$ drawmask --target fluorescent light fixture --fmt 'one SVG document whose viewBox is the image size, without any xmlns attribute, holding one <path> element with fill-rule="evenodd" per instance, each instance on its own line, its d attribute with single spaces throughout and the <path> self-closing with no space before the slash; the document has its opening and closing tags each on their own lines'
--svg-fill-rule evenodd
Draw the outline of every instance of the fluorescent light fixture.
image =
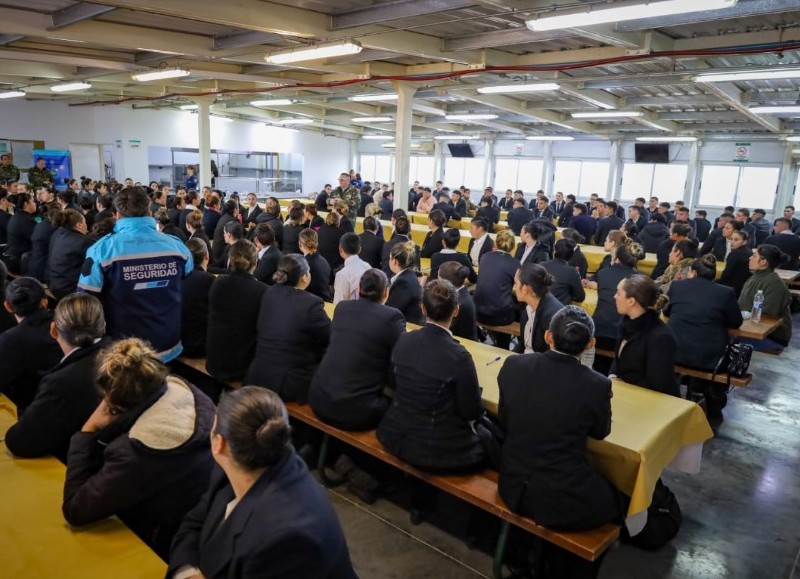
<svg viewBox="0 0 800 579">
<path fill-rule="evenodd" d="M 359 102 L 389 101 L 394 101 L 399 98 L 397 94 L 391 93 L 386 93 L 382 94 L 375 94 L 357 95 L 348 97 L 348 101 Z"/>
<path fill-rule="evenodd" d="M 800 135 L 796 135 L 792 136 L 788 136 L 785 140 L 789 142 L 800 142 Z"/>
<path fill-rule="evenodd" d="M 697 141 L 697 137 L 685 136 L 655 136 L 653 137 L 636 137 L 637 142 L 663 143 L 678 142 L 693 142 Z"/>
<path fill-rule="evenodd" d="M 615 118 L 642 117 L 644 113 L 636 111 L 599 111 L 595 112 L 584 112 L 572 113 L 571 117 L 575 119 L 592 119 Z"/>
<path fill-rule="evenodd" d="M 480 138 L 478 135 L 440 135 L 434 137 L 434 140 L 448 141 L 449 140 L 476 140 Z"/>
<path fill-rule="evenodd" d="M 527 28 L 534 31 L 544 31 L 574 28 L 621 21 L 650 18 L 729 8 L 736 5 L 737 0 L 664 0 L 645 2 L 640 1 L 628 3 L 624 5 L 604 8 L 561 11 L 535 19 L 526 21 Z"/>
<path fill-rule="evenodd" d="M 143 82 L 175 78 L 185 77 L 191 74 L 188 69 L 178 68 L 166 68 L 150 72 L 136 73 L 132 74 L 131 78 L 136 81 Z"/>
<path fill-rule="evenodd" d="M 800 69 L 760 69 L 758 70 L 748 70 L 726 73 L 716 73 L 700 74 L 693 77 L 693 81 L 706 83 L 721 82 L 764 80 L 791 79 L 800 78 Z"/>
<path fill-rule="evenodd" d="M 322 44 L 311 47 L 276 53 L 265 56 L 265 61 L 272 64 L 282 64 L 356 54 L 362 50 L 362 46 L 356 42 L 350 41 L 345 41 L 328 44 Z"/>
<path fill-rule="evenodd" d="M 533 141 L 573 141 L 575 137 L 569 136 L 543 135 L 534 135 L 530 136 L 525 136 L 526 140 Z"/>
<path fill-rule="evenodd" d="M 392 117 L 384 116 L 377 116 L 375 117 L 358 117 L 350 119 L 353 122 L 362 122 L 366 123 L 379 122 L 390 122 L 394 120 Z"/>
<path fill-rule="evenodd" d="M 272 99 L 270 100 L 259 100 L 251 101 L 249 105 L 256 106 L 286 106 L 294 104 L 294 101 L 290 99 Z"/>
<path fill-rule="evenodd" d="M 181 105 L 179 108 L 182 110 L 197 110 L 200 106 L 196 104 L 184 104 L 186 105 Z"/>
<path fill-rule="evenodd" d="M 22 91 L 4 91 L 0 93 L 0 99 L 6 99 L 26 96 L 26 93 Z"/>
<path fill-rule="evenodd" d="M 800 116 L 800 105 L 793 105 L 789 106 L 758 106 L 749 108 L 749 111 L 758 114 L 791 114 Z"/>
<path fill-rule="evenodd" d="M 369 140 L 392 140 L 396 137 L 389 135 L 364 135 L 363 134 L 362 139 Z"/>
<path fill-rule="evenodd" d="M 285 119 L 282 119 L 278 121 L 281 125 L 305 125 L 315 123 L 314 119 L 306 118 L 289 118 Z"/>
<path fill-rule="evenodd" d="M 228 123 L 232 123 L 233 119 L 228 117 L 217 115 L 211 115 L 211 118 L 222 122 Z"/>
<path fill-rule="evenodd" d="M 503 85 L 477 88 L 477 92 L 481 94 L 505 94 L 531 92 L 552 91 L 556 91 L 560 89 L 560 84 L 556 83 L 533 83 L 531 84 L 519 84 Z"/>
<path fill-rule="evenodd" d="M 85 82 L 74 82 L 70 83 L 67 83 L 50 86 L 50 90 L 54 92 L 64 92 L 82 90 L 86 89 L 91 88 L 92 84 Z"/>
<path fill-rule="evenodd" d="M 498 114 L 451 114 L 444 117 L 448 120 L 457 121 L 489 120 L 498 119 Z"/>
<path fill-rule="evenodd" d="M 384 148 L 396 148 L 396 143 L 392 142 L 390 143 L 385 143 L 381 146 Z M 418 143 L 411 143 L 409 148 L 415 149 L 419 148 L 422 146 Z"/>
</svg>

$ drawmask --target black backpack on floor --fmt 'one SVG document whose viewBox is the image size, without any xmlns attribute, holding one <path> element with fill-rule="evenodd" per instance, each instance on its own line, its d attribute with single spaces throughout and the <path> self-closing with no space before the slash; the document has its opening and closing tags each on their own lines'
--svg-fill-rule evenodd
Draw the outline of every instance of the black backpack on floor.
<svg viewBox="0 0 800 579">
<path fill-rule="evenodd" d="M 633 537 L 627 536 L 625 542 L 639 548 L 653 551 L 659 549 L 676 536 L 681 526 L 683 517 L 675 495 L 659 479 L 655 488 L 651 505 L 648 508 L 648 520 L 643 530 Z"/>
</svg>

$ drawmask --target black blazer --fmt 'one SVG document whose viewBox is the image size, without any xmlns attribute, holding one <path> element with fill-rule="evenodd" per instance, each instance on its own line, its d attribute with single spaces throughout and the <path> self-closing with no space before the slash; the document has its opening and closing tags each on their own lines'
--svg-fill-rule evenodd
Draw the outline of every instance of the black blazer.
<svg viewBox="0 0 800 579">
<path fill-rule="evenodd" d="M 205 243 L 208 251 L 209 256 L 211 256 L 211 245 L 210 241 L 203 230 L 199 229 L 190 235 L 187 240 L 192 239 L 199 239 Z"/>
<path fill-rule="evenodd" d="M 727 243 L 722 234 L 722 228 L 718 228 L 711 231 L 708 235 L 699 252 L 704 255 L 711 252 L 718 261 L 724 261 L 727 248 Z"/>
<path fill-rule="evenodd" d="M 276 284 L 269 288 L 263 295 L 257 321 L 258 331 L 256 352 L 246 376 L 247 383 L 266 387 L 278 393 L 284 401 L 297 401 L 305 404 L 311 380 L 324 354 L 330 340 L 331 322 L 323 308 L 323 301 L 319 297 L 295 288 Z"/>
<path fill-rule="evenodd" d="M 185 243 L 188 238 L 187 234 L 183 232 L 180 228 L 171 223 L 170 223 L 162 229 L 162 233 L 173 236 L 179 239 Z"/>
<path fill-rule="evenodd" d="M 669 265 L 669 256 L 676 242 L 668 238 L 659 245 L 656 252 L 656 264 L 651 274 L 652 279 L 656 279 L 664 273 Z"/>
<path fill-rule="evenodd" d="M 515 275 L 520 266 L 519 261 L 507 253 L 498 251 L 485 254 L 481 259 L 479 276 L 474 295 L 474 299 L 478 321 L 492 325 L 500 325 L 514 322 L 516 301 L 512 293 Z"/>
<path fill-rule="evenodd" d="M 398 339 L 406 330 L 406 323 L 402 313 L 396 309 L 365 299 L 340 301 L 336 307 L 332 321 L 330 344 L 312 380 L 309 395 L 309 401 L 315 413 L 324 421 L 347 430 L 367 430 L 376 428 L 390 402 L 383 393 L 384 387 L 395 385 L 391 365 L 391 353 Z"/>
<path fill-rule="evenodd" d="M 486 206 L 478 208 L 476 212 L 476 218 L 478 217 L 482 218 L 486 221 L 489 226 L 489 230 L 491 231 L 494 225 L 498 223 L 500 218 L 500 211 L 498 207 L 492 206 Z"/>
<path fill-rule="evenodd" d="M 442 250 L 443 246 L 443 241 L 444 229 L 441 227 L 434 231 L 429 231 L 425 236 L 420 255 L 421 258 L 430 258 L 434 255 Z"/>
<path fill-rule="evenodd" d="M 544 339 L 545 331 L 549 329 L 550 323 L 554 315 L 564 307 L 563 303 L 558 300 L 549 292 L 540 300 L 534 317 L 534 324 L 532 332 L 532 347 L 535 352 L 546 352 L 549 348 Z M 527 308 L 521 309 L 520 328 L 522 334 L 519 339 L 515 348 L 515 352 L 522 354 L 525 350 L 525 339 L 526 327 L 529 322 Z"/>
<path fill-rule="evenodd" d="M 696 236 L 699 242 L 703 242 L 706 240 L 712 228 L 711 223 L 707 219 L 701 218 L 696 218 L 692 221 L 694 222 Z"/>
<path fill-rule="evenodd" d="M 521 265 L 525 263 L 536 264 L 540 264 L 550 260 L 550 254 L 548 248 L 540 243 L 536 243 L 523 263 L 522 259 L 527 246 L 523 243 L 517 245 L 514 257 L 519 261 Z"/>
<path fill-rule="evenodd" d="M 580 247 L 576 247 L 572 258 L 568 262 L 569 265 L 577 270 L 582 280 L 586 277 L 588 269 L 588 262 Z"/>
<path fill-rule="evenodd" d="M 749 260 L 752 255 L 752 251 L 748 246 L 743 246 L 734 250 L 728 254 L 724 269 L 719 279 L 719 283 L 733 288 L 735 295 L 738 298 L 746 281 L 750 278 L 751 274 L 749 267 Z"/>
<path fill-rule="evenodd" d="M 494 248 L 494 241 L 492 237 L 487 237 L 482 246 L 479 253 L 479 265 L 482 258 L 486 253 L 491 252 Z M 472 238 L 469 242 L 468 247 L 467 256 L 471 258 L 472 249 L 475 243 L 476 239 Z"/>
<path fill-rule="evenodd" d="M 520 235 L 523 225 L 533 220 L 533 212 L 525 206 L 514 208 L 508 212 L 507 223 L 509 227 L 515 235 Z"/>
<path fill-rule="evenodd" d="M 213 233 L 212 252 L 210 259 L 211 263 L 219 264 L 223 258 L 226 245 L 224 239 L 224 227 L 228 222 L 236 220 L 231 214 L 226 213 L 221 216 L 217 223 Z"/>
<path fill-rule="evenodd" d="M 440 251 L 431 257 L 431 269 L 429 279 L 438 279 L 438 271 L 442 264 L 450 261 L 454 261 L 463 265 L 469 269 L 468 279 L 470 283 L 475 284 L 477 281 L 477 274 L 469 257 L 462 253 L 453 253 Z"/>
<path fill-rule="evenodd" d="M 55 230 L 50 220 L 43 218 L 43 220 L 36 224 L 31 238 L 32 248 L 30 256 L 27 265 L 27 275 L 35 278 L 44 283 L 47 282 L 49 273 L 48 264 L 48 260 L 50 244 L 50 240 Z"/>
<path fill-rule="evenodd" d="M 611 366 L 609 374 L 614 374 L 626 382 L 667 394 L 680 397 L 680 393 L 674 371 L 677 346 L 675 336 L 660 319 L 659 312 L 651 309 L 635 320 L 624 315 L 620 327 L 620 337 L 615 349 L 615 358 Z"/>
<path fill-rule="evenodd" d="M 297 225 L 297 226 L 286 223 L 283 227 L 283 239 L 282 252 L 285 254 L 295 253 L 296 254 L 300 254 L 299 241 L 299 234 L 305 228 L 301 225 Z"/>
<path fill-rule="evenodd" d="M 611 231 L 620 229 L 620 228 L 624 223 L 624 221 L 615 215 L 605 217 L 598 220 L 597 227 L 595 234 L 595 240 L 596 244 L 602 246 L 604 243 L 607 236 Z"/>
<path fill-rule="evenodd" d="M 382 252 L 385 242 L 383 237 L 371 232 L 364 232 L 359 235 L 361 242 L 361 251 L 359 257 L 370 264 L 374 268 L 381 269 L 381 264 Z"/>
<path fill-rule="evenodd" d="M 209 313 L 209 299 L 211 287 L 216 277 L 203 270 L 202 266 L 195 264 L 194 269 L 183 280 L 181 287 L 182 298 L 181 305 L 181 340 L 183 347 L 183 356 L 190 358 L 201 358 L 206 356 L 206 348 Z"/>
<path fill-rule="evenodd" d="M 335 226 L 330 226 L 326 224 L 321 226 L 318 232 L 318 246 L 317 251 L 327 261 L 331 268 L 331 278 L 330 283 L 333 283 L 333 276 L 335 271 L 342 267 L 343 261 L 339 253 L 339 243 L 340 239 L 345 232 Z"/>
<path fill-rule="evenodd" d="M 586 530 L 613 521 L 622 514 L 614 490 L 589 462 L 586 449 L 587 437 L 603 440 L 611 431 L 611 384 L 609 379 L 581 364 L 576 358 L 552 351 L 507 357 L 497 377 L 500 393 L 498 417 L 506 435 L 502 450 L 498 491 L 511 510 L 533 518 L 538 524 L 559 530 Z"/>
<path fill-rule="evenodd" d="M 703 370 L 712 370 L 723 353 L 728 342 L 728 329 L 739 327 L 743 321 L 735 293 L 731 288 L 700 278 L 694 278 L 674 282 L 669 286 L 669 303 L 664 313 L 669 317 L 668 326 L 677 340 L 676 363 Z"/>
<path fill-rule="evenodd" d="M 255 354 L 258 316 L 262 298 L 268 287 L 244 272 L 233 272 L 229 275 L 221 276 L 215 279 L 209 292 L 209 316 L 206 349 L 206 368 L 213 377 L 223 382 L 241 379 L 244 375 Z"/>
<path fill-rule="evenodd" d="M 548 291 L 564 305 L 569 305 L 573 302 L 583 302 L 585 299 L 585 291 L 581 283 L 581 277 L 576 268 L 561 259 L 553 259 L 541 264 L 553 276 L 554 280 Z"/>
<path fill-rule="evenodd" d="M 7 262 L 12 273 L 26 273 L 20 271 L 20 261 L 23 254 L 31 251 L 32 247 L 31 241 L 36 222 L 34 216 L 23 211 L 19 211 L 10 218 L 7 228 L 7 245 L 3 254 L 9 258 Z"/>
<path fill-rule="evenodd" d="M 236 496 L 222 469 L 214 468 L 208 490 L 193 509 L 187 513 L 173 541 L 167 577 L 171 577 L 180 568 L 188 565 L 198 567 L 206 579 L 274 579 L 283 578 L 356 579 L 343 532 L 326 492 L 309 473 L 305 463 L 291 450 L 279 463 L 269 468 L 262 474 L 225 521 L 221 523 L 227 504 Z"/>
<path fill-rule="evenodd" d="M 381 268 L 384 272 L 390 278 L 394 275 L 391 270 L 389 265 L 391 249 L 398 243 L 405 243 L 411 240 L 410 236 L 394 233 L 390 239 L 384 243 L 381 256 Z"/>
<path fill-rule="evenodd" d="M 283 223 L 281 220 L 269 213 L 263 211 L 256 219 L 256 224 L 265 223 L 269 224 L 273 230 L 275 239 L 278 249 L 282 249 L 283 245 L 283 238 L 284 232 Z M 255 228 L 253 228 L 250 233 L 251 237 L 255 235 Z"/>
<path fill-rule="evenodd" d="M 455 337 L 462 338 L 475 341 L 479 341 L 477 326 L 475 305 L 471 294 L 465 285 L 458 290 L 459 306 L 459 314 L 452 320 L 450 329 Z"/>
<path fill-rule="evenodd" d="M 76 291 L 78 282 L 85 259 L 86 250 L 92 243 L 88 236 L 76 231 L 65 228 L 58 228 L 53 234 L 50 241 L 50 250 L 48 260 L 49 276 L 49 286 L 54 295 L 59 299 Z"/>
<path fill-rule="evenodd" d="M 460 220 L 463 218 L 468 216 L 468 205 L 465 199 L 459 199 L 459 201 L 454 204 L 454 209 L 452 219 L 456 220 Z"/>
<path fill-rule="evenodd" d="M 243 206 L 240 207 L 240 212 L 242 216 L 243 224 L 246 228 L 250 225 L 254 225 L 258 217 L 263 211 L 258 204 L 252 210 Z"/>
<path fill-rule="evenodd" d="M 65 463 L 71 436 L 79 431 L 98 405 L 101 397 L 95 383 L 96 357 L 100 350 L 111 343 L 105 339 L 93 345 L 73 351 L 66 359 L 58 363 L 41 381 L 33 401 L 21 416 L 19 422 L 11 427 L 6 434 L 5 444 L 12 453 L 20 457 L 31 458 L 53 455 Z"/>
<path fill-rule="evenodd" d="M 422 288 L 415 273 L 411 269 L 407 269 L 401 272 L 391 285 L 386 305 L 400 310 L 406 320 L 411 323 L 420 324 L 424 323 L 424 318 L 421 310 Z"/>
<path fill-rule="evenodd" d="M 55 367 L 64 356 L 58 344 L 50 335 L 50 325 L 53 313 L 45 310 L 39 310 L 26 317 L 15 326 L 0 334 L 0 393 L 5 394 L 14 402 L 20 415 L 33 400 L 43 374 Z"/>
<path fill-rule="evenodd" d="M 791 258 L 788 264 L 781 266 L 785 269 L 798 270 L 798 259 L 800 259 L 800 237 L 793 234 L 775 234 L 766 238 L 763 243 L 777 246 L 779 248 Z"/>
<path fill-rule="evenodd" d="M 258 261 L 253 276 L 257 280 L 268 285 L 274 284 L 272 277 L 277 269 L 278 263 L 283 254 L 274 244 L 269 247 Z"/>
<path fill-rule="evenodd" d="M 616 340 L 618 336 L 618 327 L 621 317 L 617 312 L 614 296 L 618 285 L 621 280 L 638 272 L 634 269 L 621 264 L 616 264 L 600 270 L 595 275 L 598 286 L 598 302 L 594 313 L 592 317 L 595 324 L 595 338 L 611 338 Z"/>
<path fill-rule="evenodd" d="M 327 302 L 333 302 L 333 295 L 330 282 L 331 274 L 331 270 L 330 266 L 323 256 L 316 252 L 315 253 L 306 255 L 305 258 L 309 265 L 311 278 L 310 284 L 306 289 L 306 291 L 321 298 Z"/>
<path fill-rule="evenodd" d="M 388 451 L 411 464 L 421 468 L 458 469 L 476 466 L 484 460 L 483 446 L 469 423 L 484 414 L 475 366 L 469 352 L 442 328 L 427 322 L 422 329 L 404 334 L 399 339 L 392 354 L 392 363 L 395 375 L 396 389 L 389 409 L 377 429 L 378 438 Z"/>
</svg>

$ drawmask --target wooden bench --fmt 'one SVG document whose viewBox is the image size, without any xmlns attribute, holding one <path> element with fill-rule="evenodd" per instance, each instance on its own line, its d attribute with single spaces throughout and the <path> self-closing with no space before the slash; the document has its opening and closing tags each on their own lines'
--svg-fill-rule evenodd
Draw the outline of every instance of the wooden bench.
<svg viewBox="0 0 800 579">
<path fill-rule="evenodd" d="M 213 378 L 206 368 L 206 358 L 194 358 L 178 357 L 176 361 L 196 371 Z M 223 384 L 232 389 L 239 389 L 242 385 L 242 381 L 237 381 L 227 382 L 219 381 Z"/>
<path fill-rule="evenodd" d="M 521 336 L 521 328 L 519 322 L 513 322 L 507 325 L 499 326 L 493 326 L 485 324 L 478 323 L 478 325 L 488 331 L 493 332 L 499 333 L 510 334 L 514 336 Z"/>
<path fill-rule="evenodd" d="M 375 431 L 363 432 L 342 431 L 323 422 L 315 416 L 310 406 L 287 402 L 286 407 L 290 416 L 324 433 L 318 460 L 318 472 L 323 483 L 328 484 L 324 471 L 330 437 L 333 437 L 448 493 L 477 507 L 499 518 L 502 523 L 496 546 L 493 564 L 493 574 L 496 579 L 502 578 L 502 564 L 511 524 L 590 561 L 596 561 L 619 537 L 619 526 L 609 524 L 584 532 L 556 532 L 539 525 L 529 518 L 518 515 L 510 511 L 499 496 L 497 487 L 498 473 L 490 470 L 472 474 L 446 475 L 432 474 L 409 465 L 388 452 L 378 440 Z"/>
</svg>

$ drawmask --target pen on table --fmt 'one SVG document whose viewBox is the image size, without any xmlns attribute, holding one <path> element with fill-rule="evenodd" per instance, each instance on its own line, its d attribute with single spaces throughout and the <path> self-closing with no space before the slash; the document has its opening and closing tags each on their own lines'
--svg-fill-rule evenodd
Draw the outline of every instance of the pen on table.
<svg viewBox="0 0 800 579">
<path fill-rule="evenodd" d="M 490 361 L 486 363 L 486 366 L 490 365 L 501 360 L 501 358 L 502 357 L 498 356 L 497 357 Z"/>
</svg>

